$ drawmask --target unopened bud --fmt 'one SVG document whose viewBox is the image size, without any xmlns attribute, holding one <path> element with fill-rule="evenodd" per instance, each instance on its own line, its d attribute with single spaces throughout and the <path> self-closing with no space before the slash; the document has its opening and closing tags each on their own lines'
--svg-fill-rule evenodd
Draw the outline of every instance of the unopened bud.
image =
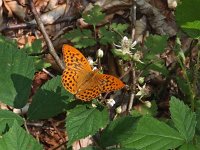
<svg viewBox="0 0 200 150">
<path fill-rule="evenodd" d="M 108 99 L 107 102 L 107 104 L 111 107 L 113 107 L 115 103 L 115 100 L 111 98 L 112 99 Z"/>
<path fill-rule="evenodd" d="M 116 112 L 117 114 L 121 114 L 122 110 L 122 107 L 120 106 L 116 108 Z"/>
<path fill-rule="evenodd" d="M 102 49 L 98 49 L 97 52 L 97 56 L 98 58 L 102 58 L 104 54 Z"/>
<path fill-rule="evenodd" d="M 143 84 L 144 82 L 144 77 L 139 77 L 138 80 L 139 84 Z"/>
<path fill-rule="evenodd" d="M 151 108 L 151 102 L 149 101 L 144 101 L 145 106 L 149 108 Z"/>
</svg>

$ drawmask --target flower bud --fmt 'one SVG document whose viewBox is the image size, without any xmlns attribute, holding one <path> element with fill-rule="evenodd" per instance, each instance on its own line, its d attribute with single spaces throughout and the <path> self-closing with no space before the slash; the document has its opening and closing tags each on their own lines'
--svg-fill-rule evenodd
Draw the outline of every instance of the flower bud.
<svg viewBox="0 0 200 150">
<path fill-rule="evenodd" d="M 104 53 L 102 49 L 98 49 L 97 52 L 97 56 L 98 58 L 102 58 L 104 54 Z"/>
<path fill-rule="evenodd" d="M 122 110 L 122 107 L 120 106 L 116 108 L 116 112 L 117 114 L 121 114 Z"/>
<path fill-rule="evenodd" d="M 115 103 L 115 100 L 111 98 L 107 100 L 107 102 L 108 106 L 113 107 Z"/>
<path fill-rule="evenodd" d="M 143 84 L 144 82 L 144 77 L 139 77 L 138 80 L 139 84 Z"/>
<path fill-rule="evenodd" d="M 144 101 L 145 106 L 149 108 L 151 108 L 151 102 L 149 101 Z"/>
</svg>

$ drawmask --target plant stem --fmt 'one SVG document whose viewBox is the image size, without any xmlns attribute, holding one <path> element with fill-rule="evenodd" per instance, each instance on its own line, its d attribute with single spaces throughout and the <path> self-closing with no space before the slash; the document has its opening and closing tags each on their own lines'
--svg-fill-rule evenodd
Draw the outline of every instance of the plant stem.
<svg viewBox="0 0 200 150">
<path fill-rule="evenodd" d="M 192 85 L 187 74 L 186 68 L 184 66 L 180 58 L 178 57 L 177 56 L 178 60 L 178 61 L 183 72 L 183 75 L 186 80 L 189 90 L 190 95 L 189 93 L 190 98 L 191 106 L 192 111 L 194 111 L 195 108 L 194 103 L 195 93 L 193 89 Z"/>
</svg>

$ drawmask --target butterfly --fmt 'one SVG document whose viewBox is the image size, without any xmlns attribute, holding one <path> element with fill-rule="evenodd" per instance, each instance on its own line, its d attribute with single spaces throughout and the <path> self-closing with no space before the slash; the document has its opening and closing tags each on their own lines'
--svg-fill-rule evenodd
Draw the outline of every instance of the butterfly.
<svg viewBox="0 0 200 150">
<path fill-rule="evenodd" d="M 124 87 L 125 85 L 122 81 L 115 77 L 111 75 L 104 74 L 100 74 L 98 70 L 93 71 L 89 63 L 82 53 L 75 48 L 69 45 L 65 44 L 64 44 L 62 49 L 63 57 L 64 61 L 66 65 L 66 69 L 63 71 L 62 78 L 62 83 L 65 89 L 71 93 L 75 95 L 76 98 L 85 101 L 89 101 L 97 97 L 102 93 L 118 90 Z"/>
</svg>

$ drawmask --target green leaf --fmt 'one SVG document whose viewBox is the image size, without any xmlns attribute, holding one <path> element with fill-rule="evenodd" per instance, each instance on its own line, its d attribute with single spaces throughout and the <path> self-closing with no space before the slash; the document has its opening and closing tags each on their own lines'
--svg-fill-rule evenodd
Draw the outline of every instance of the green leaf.
<svg viewBox="0 0 200 150">
<path fill-rule="evenodd" d="M 12 42 L 8 43 L 10 41 L 0 38 L 0 59 L 1 61 L 0 66 L 0 70 L 2 70 L 0 74 L 0 100 L 4 103 L 8 105 L 12 106 L 16 108 L 22 108 L 27 102 L 31 89 L 32 79 L 34 75 L 35 70 L 34 67 L 33 59 L 32 58 L 27 56 L 27 54 L 19 50 L 16 45 Z"/>
<path fill-rule="evenodd" d="M 41 145 L 30 135 L 25 131 L 15 122 L 14 123 L 11 129 L 5 134 L 4 134 L 0 140 L 0 148 L 6 150 L 41 150 L 43 149 Z"/>
<path fill-rule="evenodd" d="M 187 143 L 193 139 L 195 133 L 196 121 L 196 117 L 195 113 L 190 110 L 190 108 L 181 101 L 178 99 L 174 97 L 171 97 L 170 104 L 170 108 L 171 118 L 174 123 L 175 126 L 179 132 L 186 141 Z"/>
<path fill-rule="evenodd" d="M 6 128 L 11 127 L 12 127 L 12 126 L 15 120 L 16 121 L 18 121 L 16 122 L 20 125 L 22 125 L 24 122 L 23 118 L 22 118 L 18 115 L 10 111 L 6 110 L 0 110 L 0 133 L 4 132 L 6 129 Z"/>
<path fill-rule="evenodd" d="M 153 57 L 154 59 L 156 54 L 160 54 L 163 53 L 167 45 L 167 36 L 160 36 L 156 35 L 152 35 L 150 36 L 146 39 L 145 44 L 148 47 L 146 48 L 150 51 L 147 53 L 146 54 L 145 59 L 147 59 L 151 60 Z"/>
<path fill-rule="evenodd" d="M 198 150 L 198 148 L 194 145 L 190 143 L 186 143 L 182 145 L 179 149 L 180 150 Z"/>
<path fill-rule="evenodd" d="M 64 38 L 65 36 L 68 40 L 72 40 L 70 41 L 76 45 L 73 45 L 77 48 L 85 48 L 90 46 L 94 46 L 96 44 L 96 40 L 93 38 L 92 33 L 91 31 L 87 29 L 83 29 L 81 30 L 78 28 L 79 29 L 75 29 L 71 31 L 66 34 L 65 34 Z"/>
<path fill-rule="evenodd" d="M 21 50 L 23 50 L 29 54 L 32 53 L 37 53 L 41 52 L 42 46 L 42 40 L 41 39 L 37 39 L 30 45 L 31 44 L 26 44 L 24 48 Z"/>
<path fill-rule="evenodd" d="M 196 103 L 195 107 L 196 105 L 196 117 L 197 121 L 196 130 L 199 136 L 200 134 L 200 100 L 197 100 Z M 199 141 L 200 141 L 200 140 L 199 139 Z"/>
<path fill-rule="evenodd" d="M 104 20 L 105 16 L 105 14 L 101 12 L 101 7 L 97 5 L 93 5 L 95 6 L 90 10 L 82 15 L 83 18 L 85 22 L 87 22 L 89 24 L 96 25 L 102 21 Z"/>
<path fill-rule="evenodd" d="M 120 24 L 113 23 L 110 25 L 110 29 L 113 30 L 118 33 L 124 35 L 124 31 L 127 30 L 127 29 L 129 25 L 128 24 L 124 24 L 118 23 Z"/>
<path fill-rule="evenodd" d="M 175 148 L 183 144 L 184 143 L 184 139 L 181 136 L 177 131 L 170 127 L 166 124 L 155 119 L 149 116 L 143 116 L 138 122 L 136 131 L 128 138 L 123 141 L 122 146 L 122 147 L 129 148 L 143 149 L 156 150 L 166 150 Z"/>
<path fill-rule="evenodd" d="M 200 2 L 199 0 L 187 1 L 189 0 L 181 0 L 181 4 L 177 6 L 176 10 L 175 15 L 177 22 L 177 23 L 183 30 L 185 32 L 190 36 L 193 38 L 199 38 L 200 36 L 200 14 L 199 10 Z"/>
<path fill-rule="evenodd" d="M 100 43 L 104 45 L 109 44 L 111 44 L 116 41 L 117 36 L 116 33 L 109 31 L 108 31 L 106 27 L 102 27 L 99 29 L 100 37 Z"/>
<path fill-rule="evenodd" d="M 67 133 L 69 137 L 69 142 L 68 144 L 70 145 L 75 141 L 82 138 L 86 137 L 86 136 L 95 134 L 99 129 L 105 127 L 108 122 L 108 111 L 100 106 L 96 107 L 91 107 L 93 108 L 88 107 L 88 105 L 84 104 L 83 105 L 79 105 L 73 109 L 69 110 L 68 113 L 67 117 L 66 124 Z"/>
<path fill-rule="evenodd" d="M 104 147 L 120 144 L 124 139 L 126 139 L 132 135 L 135 129 L 136 123 L 136 119 L 130 116 L 126 116 L 128 117 L 123 117 L 113 121 L 109 124 L 101 134 L 100 145 Z"/>
<path fill-rule="evenodd" d="M 160 73 L 162 73 L 162 75 L 166 76 L 170 73 L 169 72 L 165 65 L 163 60 L 155 57 L 154 58 L 150 60 L 145 60 L 144 63 L 145 64 L 137 64 L 137 67 L 142 70 L 144 70 L 143 75 L 145 76 L 149 75 L 149 71 L 152 70 L 156 71 Z M 150 61 L 152 62 L 150 63 L 149 61 Z"/>
<path fill-rule="evenodd" d="M 46 119 L 54 116 L 61 112 L 65 109 L 66 105 L 67 104 L 63 101 L 66 100 L 69 102 L 72 98 L 72 95 L 65 90 L 62 86 L 61 84 L 61 80 L 60 76 L 57 76 L 49 81 L 43 85 L 41 89 L 39 89 L 33 97 L 33 100 L 29 107 L 28 114 L 29 119 L 34 119 L 32 120 L 39 119 Z"/>
<path fill-rule="evenodd" d="M 34 57 L 34 61 L 35 59 L 34 63 L 36 70 L 42 70 L 43 68 L 47 68 L 51 66 L 51 64 L 44 61 L 43 58 L 39 57 Z"/>
</svg>

